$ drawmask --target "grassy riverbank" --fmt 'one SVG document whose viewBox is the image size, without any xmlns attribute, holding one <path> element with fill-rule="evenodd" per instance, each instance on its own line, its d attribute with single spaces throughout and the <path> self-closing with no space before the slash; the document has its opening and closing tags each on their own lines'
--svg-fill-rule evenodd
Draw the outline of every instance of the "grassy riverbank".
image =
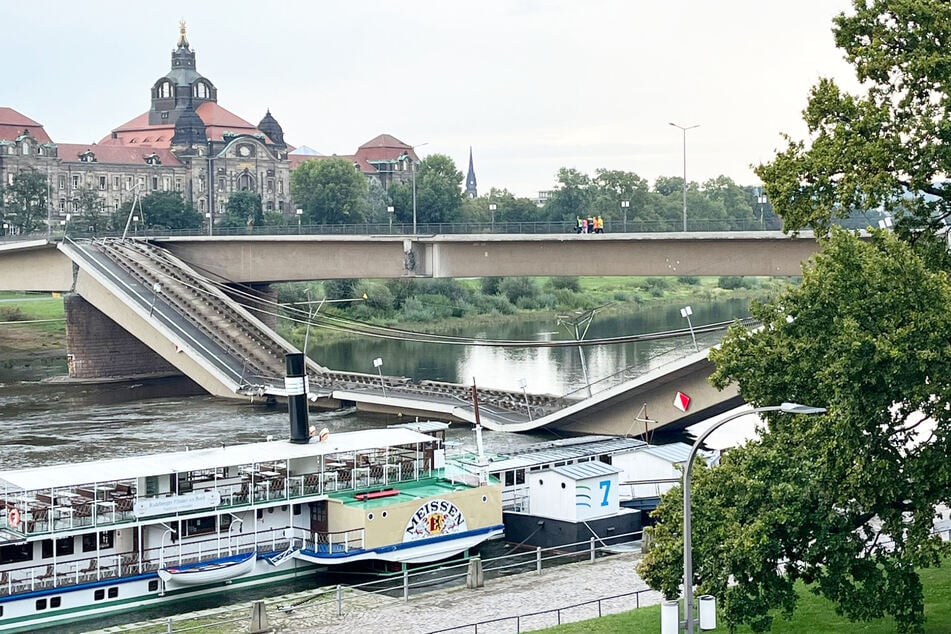
<svg viewBox="0 0 951 634">
<path fill-rule="evenodd" d="M 833 604 L 826 599 L 815 595 L 802 583 L 796 586 L 800 597 L 799 604 L 790 621 L 776 613 L 771 632 L 775 634 L 806 634 L 852 632 L 861 632 L 865 634 L 888 634 L 896 631 L 895 621 L 890 618 L 877 619 L 866 623 L 853 623 L 836 612 Z M 931 568 L 919 570 L 925 599 L 925 632 L 934 634 L 951 632 L 951 559 L 945 559 L 940 568 Z M 660 632 L 660 606 L 656 605 L 624 613 L 559 626 L 541 631 L 551 634 L 613 634 L 619 632 Z M 720 619 L 718 629 L 708 631 L 719 633 L 728 633 L 729 629 Z M 738 634 L 746 634 L 752 631 L 749 627 L 739 627 L 734 631 Z"/>
</svg>

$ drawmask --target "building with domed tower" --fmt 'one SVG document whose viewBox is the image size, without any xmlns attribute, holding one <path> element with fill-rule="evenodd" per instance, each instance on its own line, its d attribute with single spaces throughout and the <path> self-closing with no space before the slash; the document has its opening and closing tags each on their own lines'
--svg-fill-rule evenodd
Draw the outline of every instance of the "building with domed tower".
<svg viewBox="0 0 951 634">
<path fill-rule="evenodd" d="M 98 193 L 104 210 L 117 210 L 137 194 L 142 196 L 161 191 L 177 191 L 207 219 L 213 220 L 223 213 L 229 197 L 235 191 L 253 191 L 260 194 L 265 211 L 287 212 L 290 206 L 288 149 L 280 124 L 269 110 L 257 126 L 219 105 L 217 87 L 197 71 L 195 53 L 190 47 L 182 21 L 177 45 L 171 55 L 171 69 L 151 85 L 149 110 L 112 130 L 96 144 L 53 143 L 41 124 L 10 108 L 0 108 L 0 183 L 8 186 L 19 171 L 36 170 L 47 175 L 50 210 L 48 219 L 52 226 L 62 223 L 71 215 L 78 190 L 85 188 Z"/>
</svg>

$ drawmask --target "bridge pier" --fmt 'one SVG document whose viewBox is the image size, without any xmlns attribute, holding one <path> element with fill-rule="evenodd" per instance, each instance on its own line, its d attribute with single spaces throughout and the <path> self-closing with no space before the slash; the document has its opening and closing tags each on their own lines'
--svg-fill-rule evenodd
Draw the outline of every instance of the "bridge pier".
<svg viewBox="0 0 951 634">
<path fill-rule="evenodd" d="M 64 301 L 67 341 L 67 364 L 70 377 L 78 379 L 109 379 L 139 376 L 168 376 L 181 374 L 177 369 L 99 310 L 77 294 L 65 294 Z"/>
</svg>

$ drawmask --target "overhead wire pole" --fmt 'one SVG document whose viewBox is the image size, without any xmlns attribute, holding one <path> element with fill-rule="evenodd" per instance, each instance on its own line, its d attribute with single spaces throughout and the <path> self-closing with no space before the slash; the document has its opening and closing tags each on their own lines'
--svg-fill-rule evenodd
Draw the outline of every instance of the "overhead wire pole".
<svg viewBox="0 0 951 634">
<path fill-rule="evenodd" d="M 574 318 L 564 315 L 558 317 L 558 324 L 567 328 L 569 327 L 574 331 L 575 341 L 580 343 L 584 338 L 586 334 L 597 308 L 586 311 L 579 311 Z M 587 372 L 582 346 L 578 345 L 579 356 L 583 375 L 589 398 L 592 396 L 591 384 Z"/>
</svg>

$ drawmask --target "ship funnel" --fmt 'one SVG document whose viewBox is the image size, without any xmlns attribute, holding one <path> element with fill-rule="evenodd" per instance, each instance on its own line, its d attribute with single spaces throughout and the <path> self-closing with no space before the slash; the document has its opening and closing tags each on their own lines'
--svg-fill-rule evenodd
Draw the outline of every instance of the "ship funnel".
<svg viewBox="0 0 951 634">
<path fill-rule="evenodd" d="M 285 358 L 286 366 L 285 388 L 287 393 L 289 418 L 290 422 L 290 443 L 305 444 L 309 442 L 307 391 L 307 378 L 305 372 L 304 353 L 288 353 Z"/>
</svg>

